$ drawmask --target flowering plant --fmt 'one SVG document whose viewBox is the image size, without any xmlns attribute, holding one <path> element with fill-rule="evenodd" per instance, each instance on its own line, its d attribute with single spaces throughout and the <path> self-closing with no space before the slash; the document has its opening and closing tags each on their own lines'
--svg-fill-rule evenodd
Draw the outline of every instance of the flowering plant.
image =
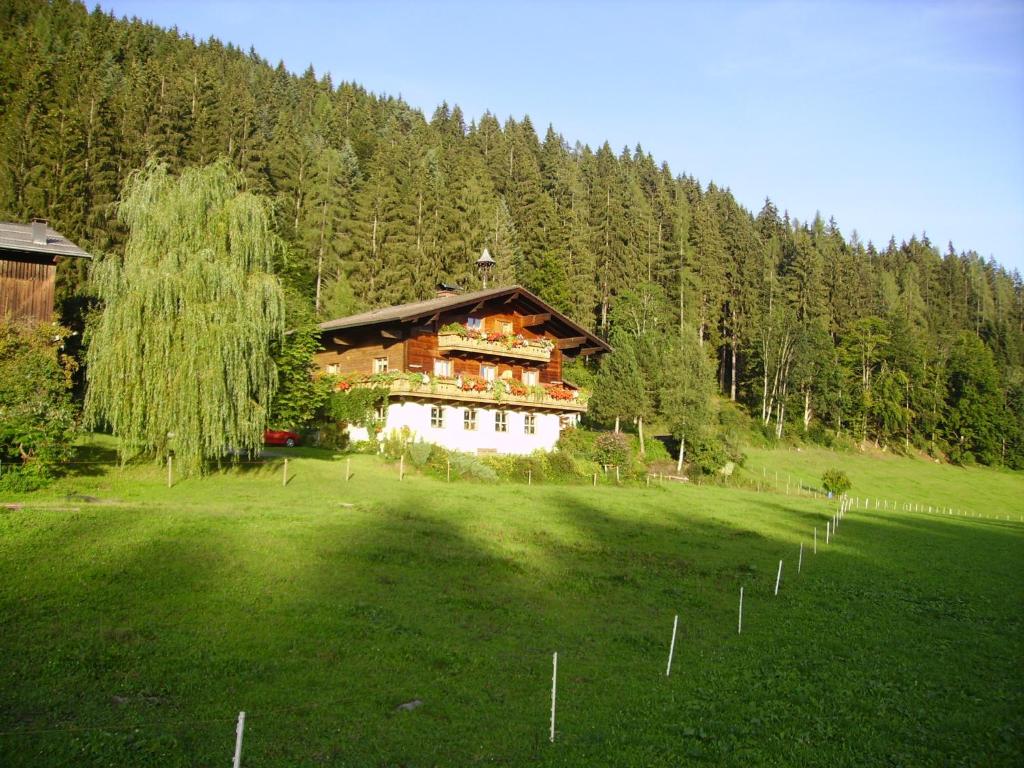
<svg viewBox="0 0 1024 768">
<path fill-rule="evenodd" d="M 575 391 L 562 386 L 553 385 L 545 386 L 546 394 L 553 399 L 566 401 L 575 399 L 576 395 Z"/>
<path fill-rule="evenodd" d="M 520 334 L 511 333 L 507 334 L 495 331 L 487 332 L 480 329 L 473 329 L 459 323 L 448 323 L 440 328 L 440 334 L 454 334 L 464 339 L 482 341 L 493 344 L 498 344 L 509 350 L 518 349 L 531 346 L 545 349 L 550 352 L 554 347 L 554 342 L 546 338 L 536 339 L 528 339 Z"/>
<path fill-rule="evenodd" d="M 490 382 L 481 378 L 473 376 L 463 376 L 459 385 L 463 391 L 467 391 L 486 392 L 490 387 Z"/>
</svg>

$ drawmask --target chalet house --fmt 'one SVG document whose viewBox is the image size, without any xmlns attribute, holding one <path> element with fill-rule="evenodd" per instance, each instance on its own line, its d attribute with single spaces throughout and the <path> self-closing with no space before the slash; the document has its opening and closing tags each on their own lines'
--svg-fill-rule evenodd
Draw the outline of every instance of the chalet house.
<svg viewBox="0 0 1024 768">
<path fill-rule="evenodd" d="M 404 428 L 413 438 L 466 452 L 524 454 L 553 448 L 563 427 L 575 424 L 587 407 L 585 393 L 561 378 L 564 360 L 611 351 L 604 342 L 524 288 L 515 286 L 460 293 L 445 289 L 434 299 L 380 309 L 320 324 L 323 351 L 315 358 L 321 373 L 342 376 L 340 387 L 375 386 L 387 389 L 387 403 L 377 414 L 384 435 Z M 365 429 L 349 428 L 352 439 L 368 439 Z"/>
<path fill-rule="evenodd" d="M 49 322 L 53 321 L 55 276 L 57 262 L 64 257 L 92 258 L 89 254 L 48 226 L 45 221 L 36 220 L 29 224 L 0 222 L 0 319 L 30 320 Z"/>
</svg>

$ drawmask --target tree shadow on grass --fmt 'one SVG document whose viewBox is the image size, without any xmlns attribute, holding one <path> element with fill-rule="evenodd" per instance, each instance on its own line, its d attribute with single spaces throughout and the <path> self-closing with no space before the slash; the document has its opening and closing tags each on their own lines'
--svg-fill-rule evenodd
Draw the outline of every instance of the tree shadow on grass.
<svg viewBox="0 0 1024 768">
<path fill-rule="evenodd" d="M 56 589 L 80 615 L 59 639 L 58 655 L 73 670 L 60 683 L 44 664 L 31 666 L 12 698 L 31 685 L 38 689 L 33 711 L 41 723 L 55 711 L 65 723 L 84 724 L 157 715 L 197 721 L 247 711 L 246 765 L 660 765 L 703 759 L 726 765 L 844 762 L 843 739 L 834 738 L 834 723 L 845 722 L 845 738 L 858 741 L 862 765 L 898 755 L 907 763 L 928 764 L 929 744 L 966 756 L 982 736 L 951 743 L 941 719 L 921 721 L 915 712 L 929 701 L 905 681 L 937 673 L 917 656 L 948 664 L 951 648 L 931 645 L 916 633 L 938 621 L 962 631 L 968 612 L 937 616 L 925 588 L 877 578 L 905 532 L 923 552 L 948 541 L 917 538 L 914 528 L 892 529 L 874 520 L 849 518 L 838 547 L 818 555 L 799 580 L 786 573 L 783 594 L 773 597 L 774 565 L 792 546 L 785 534 L 752 533 L 741 516 L 719 520 L 665 507 L 663 496 L 518 490 L 417 481 L 394 486 L 387 500 L 329 512 L 271 512 L 225 517 L 174 515 L 120 556 L 92 564 L 78 548 L 61 548 L 59 527 L 36 542 L 42 558 L 49 549 L 69 567 Z M 167 764 L 215 764 L 231 747 L 230 721 L 218 741 L 168 728 Z M 546 743 L 552 653 L 559 651 L 559 741 Z M 682 615 L 676 677 L 663 678 L 673 614 Z M 72 740 L 59 748 L 39 740 L 50 765 L 83 764 Z M 135 747 L 111 747 L 102 757 L 129 764 L 153 741 L 148 737 Z M 735 634 L 738 586 L 746 589 L 746 634 Z M 863 701 L 876 698 L 883 685 L 906 712 L 881 703 L 862 713 Z M 870 661 L 873 653 L 901 666 L 891 678 Z M 877 629 L 909 606 L 912 622 Z M 88 622 L 99 617 L 110 622 L 99 640 Z M 415 698 L 425 703 L 412 713 L 395 710 Z M 9 603 L 15 633 L 24 611 Z M 892 637 L 900 638 L 899 654 L 885 656 Z M 143 696 L 112 706 L 111 695 Z M 28 758 L 6 755 L 12 765 L 32 764 Z M 807 512 L 782 506 L 779 515 Z"/>
</svg>

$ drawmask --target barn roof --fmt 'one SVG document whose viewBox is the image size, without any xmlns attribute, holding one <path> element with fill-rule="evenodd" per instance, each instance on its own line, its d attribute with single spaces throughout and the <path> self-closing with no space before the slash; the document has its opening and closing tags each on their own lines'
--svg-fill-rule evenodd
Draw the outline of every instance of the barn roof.
<svg viewBox="0 0 1024 768">
<path fill-rule="evenodd" d="M 65 236 L 45 224 L 45 237 L 37 238 L 33 236 L 33 223 L 25 224 L 7 222 L 0 222 L 0 251 L 12 251 L 37 253 L 55 256 L 67 256 L 91 258 L 90 254 L 69 240 Z"/>
</svg>

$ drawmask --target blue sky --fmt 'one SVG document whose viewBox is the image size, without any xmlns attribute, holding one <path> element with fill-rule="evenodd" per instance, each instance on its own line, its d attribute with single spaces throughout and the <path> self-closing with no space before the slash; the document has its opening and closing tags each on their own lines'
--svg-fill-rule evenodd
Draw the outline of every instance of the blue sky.
<svg viewBox="0 0 1024 768">
<path fill-rule="evenodd" d="M 242 2 L 238 0 L 100 0 L 103 9 L 176 27 L 200 39 L 216 36 L 300 72 L 310 64 L 336 81 L 356 81 L 375 93 L 399 94 L 429 115 L 441 101 L 460 104 L 469 120 L 489 109 L 500 117 L 529 115 L 540 132 L 551 122 L 567 139 L 596 146 L 608 140 L 616 150 L 638 144 L 678 172 L 730 187 L 739 201 L 756 212 L 766 196 L 798 218 L 835 216 L 842 231 L 883 246 L 892 234 L 900 241 L 923 231 L 944 251 L 947 241 L 1024 272 L 1024 2 L 900 3 L 751 2 L 747 3 L 593 2 Z"/>
</svg>

